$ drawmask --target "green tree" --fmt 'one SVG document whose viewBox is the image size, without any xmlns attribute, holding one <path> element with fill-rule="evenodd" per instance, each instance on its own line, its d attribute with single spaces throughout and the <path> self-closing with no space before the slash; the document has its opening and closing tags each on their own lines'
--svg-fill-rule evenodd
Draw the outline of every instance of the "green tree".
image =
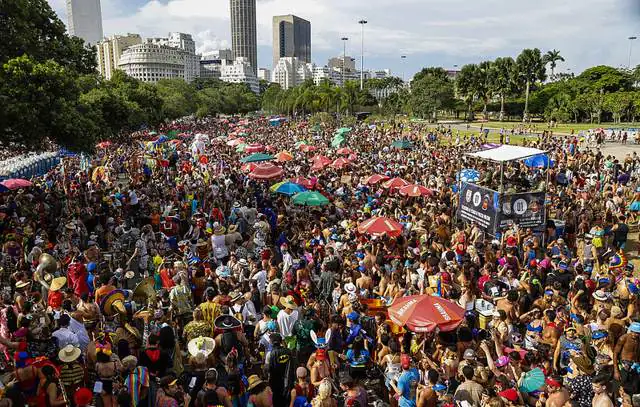
<svg viewBox="0 0 640 407">
<path fill-rule="evenodd" d="M 602 91 L 606 93 L 632 89 L 633 82 L 632 73 L 611 67 L 602 65 L 589 68 L 576 77 L 576 82 L 581 92 L 598 92 Z"/>
<path fill-rule="evenodd" d="M 492 85 L 494 91 L 500 98 L 500 111 L 499 120 L 503 122 L 505 113 L 505 98 L 514 93 L 517 88 L 515 78 L 515 61 L 510 57 L 505 57 L 503 58 L 497 58 L 492 65 L 493 71 L 492 78 L 493 80 Z"/>
<path fill-rule="evenodd" d="M 186 116 L 195 113 L 197 109 L 196 104 L 196 91 L 194 86 L 180 79 L 162 79 L 156 83 L 158 94 L 162 100 L 162 111 L 164 117 L 171 120 Z"/>
<path fill-rule="evenodd" d="M 633 104 L 634 96 L 631 92 L 618 92 L 605 95 L 604 100 L 604 109 L 612 113 L 614 121 L 614 123 L 620 123 L 623 116 L 632 109 Z"/>
<path fill-rule="evenodd" d="M 475 99 L 478 94 L 478 66 L 475 64 L 467 64 L 462 67 L 456 78 L 456 88 L 459 95 L 464 100 L 467 105 L 467 121 L 473 121 L 473 117 L 472 106 Z"/>
<path fill-rule="evenodd" d="M 409 97 L 409 103 L 412 113 L 422 118 L 429 116 L 432 121 L 437 121 L 437 112 L 443 108 L 451 106 L 454 94 L 454 89 L 452 81 L 448 78 L 445 71 L 441 68 L 425 69 L 417 76 L 419 78 L 413 80 L 411 93 Z"/>
<path fill-rule="evenodd" d="M 560 51 L 559 51 L 555 49 L 552 50 L 547 52 L 543 57 L 543 62 L 546 67 L 547 63 L 550 67 L 551 71 L 551 76 L 553 79 L 555 69 L 557 66 L 557 62 L 559 61 L 563 62 L 566 60 L 560 55 Z"/>
<path fill-rule="evenodd" d="M 527 121 L 529 112 L 529 96 L 531 88 L 531 85 L 539 81 L 544 81 L 545 77 L 545 72 L 544 63 L 539 48 L 533 49 L 524 49 L 516 59 L 517 77 L 521 83 L 523 83 L 525 87 L 525 104 L 523 117 L 523 121 Z"/>
<path fill-rule="evenodd" d="M 490 61 L 483 61 L 478 66 L 476 83 L 476 87 L 479 98 L 483 101 L 483 119 L 488 121 L 488 115 L 487 106 L 494 93 L 496 78 L 495 71 L 493 67 L 493 63 Z"/>
</svg>

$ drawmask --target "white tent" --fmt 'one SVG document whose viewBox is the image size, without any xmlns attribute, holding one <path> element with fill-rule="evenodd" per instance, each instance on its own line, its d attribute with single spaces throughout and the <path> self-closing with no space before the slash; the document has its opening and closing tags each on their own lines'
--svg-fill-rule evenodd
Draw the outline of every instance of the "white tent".
<svg viewBox="0 0 640 407">
<path fill-rule="evenodd" d="M 546 151 L 533 148 L 508 145 L 501 145 L 501 146 L 473 153 L 469 153 L 468 156 L 502 163 L 506 162 L 519 160 L 546 153 Z"/>
</svg>

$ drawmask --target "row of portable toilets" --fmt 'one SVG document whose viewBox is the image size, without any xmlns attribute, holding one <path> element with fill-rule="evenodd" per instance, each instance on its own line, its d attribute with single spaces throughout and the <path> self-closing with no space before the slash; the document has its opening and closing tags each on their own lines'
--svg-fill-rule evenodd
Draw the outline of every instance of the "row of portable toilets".
<svg viewBox="0 0 640 407">
<path fill-rule="evenodd" d="M 0 180 L 15 178 L 29 179 L 33 177 L 43 176 L 51 169 L 59 164 L 61 160 L 60 156 L 58 152 L 47 152 L 43 153 L 31 153 L 9 158 L 0 162 Z"/>
</svg>

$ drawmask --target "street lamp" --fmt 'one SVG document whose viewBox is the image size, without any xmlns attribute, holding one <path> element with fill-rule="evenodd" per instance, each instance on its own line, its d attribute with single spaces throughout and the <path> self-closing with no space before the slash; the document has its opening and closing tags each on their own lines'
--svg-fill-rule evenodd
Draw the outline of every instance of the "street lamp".
<svg viewBox="0 0 640 407">
<path fill-rule="evenodd" d="M 363 19 L 357 22 L 362 25 L 361 26 L 361 63 L 360 82 L 360 90 L 363 90 L 364 76 L 364 27 L 367 22 L 367 21 Z"/>
<path fill-rule="evenodd" d="M 633 41 L 637 39 L 637 36 L 630 36 L 629 38 L 628 36 L 629 44 L 629 52 L 628 65 L 628 69 L 630 69 L 632 52 L 632 47 Z"/>
<path fill-rule="evenodd" d="M 346 42 L 350 39 L 347 37 L 342 37 L 341 39 L 343 42 L 343 50 L 342 69 L 342 85 L 344 88 L 345 82 L 345 71 L 346 51 Z"/>
<path fill-rule="evenodd" d="M 405 72 L 404 63 L 401 64 L 402 68 L 402 80 L 404 84 L 405 76 Z M 401 55 L 401 62 L 407 58 L 407 56 L 405 55 Z"/>
</svg>

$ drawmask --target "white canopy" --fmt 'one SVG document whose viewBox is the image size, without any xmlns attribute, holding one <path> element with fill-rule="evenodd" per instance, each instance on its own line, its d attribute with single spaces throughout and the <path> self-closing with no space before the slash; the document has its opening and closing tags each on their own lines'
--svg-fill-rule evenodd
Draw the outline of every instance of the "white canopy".
<svg viewBox="0 0 640 407">
<path fill-rule="evenodd" d="M 497 162 L 504 162 L 520 160 L 533 156 L 546 153 L 545 151 L 534 148 L 508 145 L 501 145 L 501 146 L 473 153 L 467 154 L 472 157 L 489 160 Z"/>
</svg>

